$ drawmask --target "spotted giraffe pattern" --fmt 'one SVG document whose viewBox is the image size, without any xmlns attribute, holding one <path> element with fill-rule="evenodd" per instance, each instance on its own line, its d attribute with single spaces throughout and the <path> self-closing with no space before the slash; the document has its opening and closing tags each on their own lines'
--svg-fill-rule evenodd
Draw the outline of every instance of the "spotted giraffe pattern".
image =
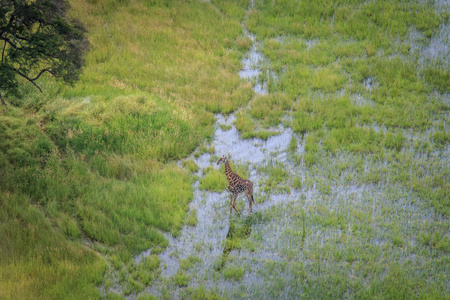
<svg viewBox="0 0 450 300">
<path fill-rule="evenodd" d="M 237 174 L 233 172 L 230 166 L 228 159 L 224 156 L 222 156 L 217 163 L 218 166 L 221 162 L 225 164 L 225 174 L 229 183 L 228 189 L 231 193 L 230 212 L 231 214 L 233 207 L 239 215 L 241 213 L 236 209 L 235 204 L 237 197 L 240 193 L 245 192 L 249 202 L 249 212 L 252 213 L 252 203 L 254 202 L 253 195 L 253 183 L 249 180 L 243 179 Z"/>
</svg>

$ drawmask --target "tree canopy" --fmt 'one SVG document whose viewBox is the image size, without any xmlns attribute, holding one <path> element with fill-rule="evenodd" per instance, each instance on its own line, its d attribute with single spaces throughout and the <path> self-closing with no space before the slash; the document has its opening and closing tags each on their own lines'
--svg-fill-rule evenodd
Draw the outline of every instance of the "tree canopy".
<svg viewBox="0 0 450 300">
<path fill-rule="evenodd" d="M 78 20 L 71 18 L 67 14 L 70 7 L 66 0 L 0 0 L 0 50 L 1 54 L 0 75 L 0 100 L 5 104 L 2 94 L 13 94 L 17 92 L 19 84 L 19 78 L 23 78 L 41 91 L 37 81 L 44 73 L 48 73 L 59 79 L 71 84 L 78 79 L 81 68 L 84 63 L 84 55 L 88 46 L 85 28 Z"/>
</svg>

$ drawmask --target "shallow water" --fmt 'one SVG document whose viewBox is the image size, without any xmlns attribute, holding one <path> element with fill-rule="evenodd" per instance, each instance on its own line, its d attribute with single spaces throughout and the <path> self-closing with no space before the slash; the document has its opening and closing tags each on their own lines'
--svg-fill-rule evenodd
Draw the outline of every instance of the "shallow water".
<svg viewBox="0 0 450 300">
<path fill-rule="evenodd" d="M 260 66 L 264 58 L 262 53 L 257 49 L 261 46 L 256 40 L 255 36 L 251 34 L 244 28 L 244 34 L 250 38 L 253 43 L 251 48 L 242 61 L 243 68 L 239 71 L 239 75 L 242 79 L 247 80 L 254 83 L 253 90 L 258 94 L 267 94 L 268 92 L 267 83 L 263 82 L 264 83 L 258 82 L 258 78 L 261 73 Z"/>
<path fill-rule="evenodd" d="M 160 256 L 162 267 L 161 282 L 157 282 L 146 291 L 159 296 L 161 292 L 161 283 L 164 279 L 176 274 L 180 265 L 180 260 L 185 259 L 192 255 L 201 257 L 203 263 L 197 267 L 191 278 L 189 286 L 220 287 L 221 291 L 231 289 L 235 284 L 226 280 L 212 280 L 210 277 L 215 265 L 224 255 L 224 245 L 230 226 L 236 216 L 229 216 L 229 193 L 225 191 L 221 193 L 200 190 L 198 181 L 194 185 L 194 196 L 189 209 L 197 211 L 197 226 L 193 227 L 185 226 L 182 230 L 180 237 L 175 238 L 170 235 L 166 235 L 169 241 L 169 246 Z M 215 150 L 214 156 L 218 157 L 224 155 L 235 163 L 242 163 L 249 164 L 249 178 L 255 185 L 254 193 L 259 194 L 259 182 L 262 177 L 255 169 L 261 164 L 273 159 L 280 162 L 285 162 L 287 149 L 293 133 L 292 129 L 281 126 L 275 129 L 280 133 L 265 140 L 257 139 L 241 139 L 239 134 L 233 123 L 235 119 L 234 114 L 226 116 L 217 113 L 214 138 L 210 144 Z M 243 61 L 244 68 L 239 74 L 245 80 L 255 80 L 260 73 L 257 66 L 262 56 L 255 44 L 251 49 L 249 55 Z M 262 204 L 257 203 L 253 207 L 253 213 L 263 211 L 284 201 L 290 201 L 299 195 L 297 191 L 289 195 L 272 195 Z M 189 157 L 202 169 L 212 166 L 219 169 L 215 161 L 211 162 L 211 154 L 205 153 L 197 157 Z M 257 275 L 252 273 L 246 273 L 243 281 L 248 284 L 263 283 Z M 265 253 L 258 253 L 258 257 L 281 260 L 276 253 L 267 252 Z M 240 256 L 240 252 L 235 249 L 226 254 L 226 258 Z M 256 94 L 261 94 L 267 91 L 256 83 L 254 90 Z M 245 209 L 241 218 L 249 217 L 247 211 L 249 205 L 245 202 Z M 151 254 L 149 250 L 137 256 L 138 261 L 144 256 Z M 275 236 L 265 237 L 266 241 L 274 241 L 278 238 Z M 247 201 L 243 194 L 238 197 L 238 201 Z M 243 257 L 252 258 L 243 253 Z M 174 294 L 179 294 L 175 289 Z M 227 130 L 222 128 L 231 128 Z"/>
<path fill-rule="evenodd" d="M 449 51 L 450 37 L 450 24 L 442 24 L 439 29 L 437 34 L 432 37 L 430 43 L 426 47 L 422 47 L 420 51 L 419 58 L 419 63 L 423 64 L 427 62 L 430 63 L 435 63 L 439 61 L 443 62 L 445 68 L 449 68 L 449 59 L 448 61 L 450 50 Z"/>
<path fill-rule="evenodd" d="M 267 140 L 255 139 L 241 139 L 237 130 L 233 125 L 235 119 L 234 115 L 226 117 L 222 115 L 216 115 L 218 125 L 226 125 L 231 126 L 231 129 L 225 131 L 220 128 L 222 127 L 217 128 L 212 144 L 215 148 L 216 156 L 226 155 L 231 160 L 241 163 L 260 164 L 266 159 L 273 158 L 279 161 L 284 161 L 287 147 L 292 137 L 293 132 L 291 128 L 284 128 L 280 125 L 278 129 L 279 134 L 268 138 Z"/>
</svg>

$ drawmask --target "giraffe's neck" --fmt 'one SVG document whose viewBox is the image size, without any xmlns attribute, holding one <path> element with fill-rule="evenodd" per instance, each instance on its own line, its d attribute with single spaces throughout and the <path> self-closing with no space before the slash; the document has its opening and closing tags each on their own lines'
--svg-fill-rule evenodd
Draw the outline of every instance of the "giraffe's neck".
<svg viewBox="0 0 450 300">
<path fill-rule="evenodd" d="M 232 170 L 230 166 L 228 161 L 226 162 L 225 163 L 225 172 L 227 179 L 230 182 L 228 183 L 232 183 L 233 182 L 233 178 L 235 174 Z"/>
</svg>

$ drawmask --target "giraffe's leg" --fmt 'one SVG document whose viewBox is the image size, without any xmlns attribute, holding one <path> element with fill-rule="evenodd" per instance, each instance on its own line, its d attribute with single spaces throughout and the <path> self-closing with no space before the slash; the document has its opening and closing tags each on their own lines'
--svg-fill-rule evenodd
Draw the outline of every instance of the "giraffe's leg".
<svg viewBox="0 0 450 300">
<path fill-rule="evenodd" d="M 249 192 L 251 191 L 247 191 L 245 192 L 249 202 L 249 212 L 252 213 L 252 202 L 253 198 L 251 193 Z"/>
<path fill-rule="evenodd" d="M 235 205 L 237 197 L 237 195 L 234 195 L 232 198 L 230 209 L 230 215 L 233 207 L 237 213 L 240 214 L 240 212 L 236 209 Z"/>
</svg>

